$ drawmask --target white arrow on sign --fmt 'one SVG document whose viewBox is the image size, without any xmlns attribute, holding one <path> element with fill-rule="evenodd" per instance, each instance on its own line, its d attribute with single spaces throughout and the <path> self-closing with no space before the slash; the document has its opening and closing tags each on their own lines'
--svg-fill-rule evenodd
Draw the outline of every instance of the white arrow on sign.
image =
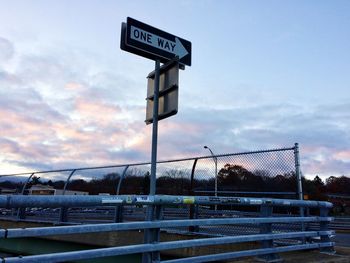
<svg viewBox="0 0 350 263">
<path fill-rule="evenodd" d="M 180 59 L 188 54 L 188 52 L 183 45 L 180 40 L 176 37 L 175 38 L 175 42 L 169 40 L 148 32 L 139 28 L 132 26 L 131 27 L 130 38 L 134 40 L 162 50 L 173 54 L 179 57 L 179 59 Z"/>
</svg>

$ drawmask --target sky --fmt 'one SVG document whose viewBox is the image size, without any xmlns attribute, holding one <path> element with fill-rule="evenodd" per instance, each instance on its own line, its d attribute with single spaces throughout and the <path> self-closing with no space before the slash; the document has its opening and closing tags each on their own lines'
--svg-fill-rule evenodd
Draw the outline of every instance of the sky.
<svg viewBox="0 0 350 263">
<path fill-rule="evenodd" d="M 350 176 L 350 33 L 350 2 L 339 0 L 274 1 L 184 0 L 173 1 L 163 0 L 138 1 L 56 0 L 0 0 L 0 174 L 150 161 L 152 126 L 145 124 L 147 76 L 154 68 L 154 61 L 120 50 L 121 23 L 131 17 L 192 42 L 192 66 L 180 72 L 178 114 L 159 122 L 158 160 L 209 155 L 203 146 L 207 145 L 217 154 L 277 148 L 292 147 L 297 142 L 300 146 L 301 168 L 304 175 L 311 177 Z"/>
</svg>

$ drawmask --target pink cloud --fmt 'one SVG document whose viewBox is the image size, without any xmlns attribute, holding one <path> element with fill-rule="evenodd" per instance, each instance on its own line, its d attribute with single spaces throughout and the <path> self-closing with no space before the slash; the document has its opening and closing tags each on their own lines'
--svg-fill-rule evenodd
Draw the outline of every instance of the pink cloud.
<svg viewBox="0 0 350 263">
<path fill-rule="evenodd" d="M 80 98 L 75 101 L 75 106 L 74 113 L 77 114 L 80 119 L 85 121 L 89 123 L 93 123 L 105 126 L 113 122 L 118 116 L 122 114 L 122 110 L 119 106 L 108 104 L 101 101 L 86 99 Z"/>
<path fill-rule="evenodd" d="M 84 85 L 80 83 L 76 82 L 69 82 L 65 84 L 65 88 L 69 90 L 80 90 L 84 88 Z"/>
<path fill-rule="evenodd" d="M 344 150 L 342 151 L 341 151 L 334 153 L 334 158 L 338 160 L 340 160 L 346 162 L 350 162 L 350 150 Z"/>
</svg>

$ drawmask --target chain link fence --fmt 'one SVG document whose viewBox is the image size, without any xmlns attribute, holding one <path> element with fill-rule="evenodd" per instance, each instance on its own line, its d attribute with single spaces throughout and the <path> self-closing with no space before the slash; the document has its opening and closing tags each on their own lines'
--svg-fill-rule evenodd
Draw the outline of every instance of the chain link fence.
<svg viewBox="0 0 350 263">
<path fill-rule="evenodd" d="M 234 195 L 275 196 L 294 198 L 298 197 L 298 179 L 296 175 L 295 147 L 288 148 L 260 151 L 218 155 L 200 157 L 176 160 L 162 161 L 157 164 L 157 181 L 156 194 L 184 195 L 215 195 L 219 196 Z M 138 164 L 129 166 L 122 183 L 121 194 L 147 194 L 149 186 L 150 164 Z"/>
</svg>

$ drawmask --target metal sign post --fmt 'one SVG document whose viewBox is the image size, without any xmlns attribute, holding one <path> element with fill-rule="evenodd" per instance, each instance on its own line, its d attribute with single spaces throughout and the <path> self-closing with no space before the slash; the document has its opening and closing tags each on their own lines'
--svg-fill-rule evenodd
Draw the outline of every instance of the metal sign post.
<svg viewBox="0 0 350 263">
<path fill-rule="evenodd" d="M 156 192 L 156 176 L 157 154 L 157 150 L 158 128 L 158 117 L 159 95 L 159 87 L 160 65 L 160 61 L 156 59 L 155 64 L 155 69 L 154 88 L 153 115 L 152 138 L 152 143 L 151 170 L 150 187 L 150 191 L 149 195 L 154 196 Z M 154 242 L 157 238 L 153 230 L 149 229 L 145 229 L 144 236 L 144 243 L 150 243 Z M 160 254 L 147 253 L 143 253 L 142 262 L 153 262 L 154 257 L 158 258 Z M 146 220 L 151 221 L 155 218 L 154 214 L 155 208 L 153 205 L 149 205 L 147 208 Z"/>
<path fill-rule="evenodd" d="M 160 61 L 156 59 L 155 64 L 155 69 L 154 90 L 153 118 L 152 137 L 152 145 L 151 168 L 150 189 L 150 195 L 155 195 L 156 191 L 156 174 L 157 154 L 157 150 L 158 128 L 158 119 L 159 97 L 159 91 Z"/>
</svg>

